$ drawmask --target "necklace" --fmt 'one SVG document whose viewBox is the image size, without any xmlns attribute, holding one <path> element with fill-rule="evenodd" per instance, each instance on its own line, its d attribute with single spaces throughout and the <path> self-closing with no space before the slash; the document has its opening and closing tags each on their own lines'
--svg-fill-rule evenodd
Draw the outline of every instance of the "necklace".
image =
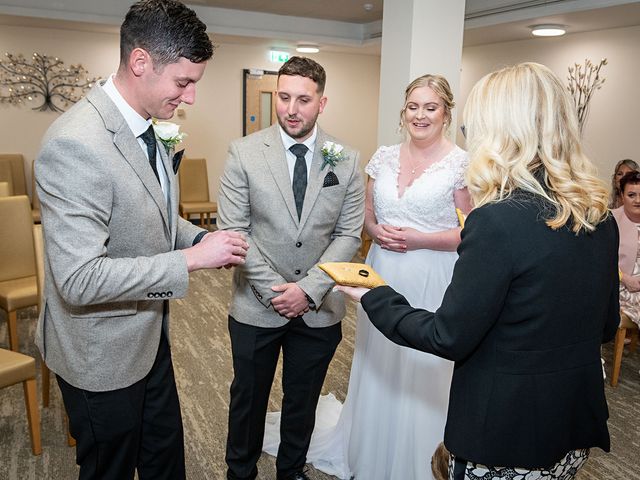
<svg viewBox="0 0 640 480">
<path fill-rule="evenodd" d="M 425 159 L 420 160 L 417 164 L 414 164 L 412 160 L 412 156 L 410 151 L 408 151 L 407 154 L 407 159 L 410 165 L 411 173 L 412 177 L 413 176 L 415 175 L 417 170 L 424 164 L 425 160 Z"/>
</svg>

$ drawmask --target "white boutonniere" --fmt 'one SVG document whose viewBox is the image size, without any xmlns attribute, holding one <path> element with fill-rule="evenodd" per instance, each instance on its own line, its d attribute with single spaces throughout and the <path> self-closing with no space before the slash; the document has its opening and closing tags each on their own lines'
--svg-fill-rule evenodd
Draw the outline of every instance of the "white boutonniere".
<svg viewBox="0 0 640 480">
<path fill-rule="evenodd" d="M 321 151 L 324 160 L 321 169 L 322 171 L 327 164 L 335 167 L 338 162 L 345 159 L 344 147 L 341 145 L 330 141 L 326 141 L 323 145 Z"/>
<path fill-rule="evenodd" d="M 179 131 L 180 127 L 179 125 L 171 122 L 159 121 L 154 119 L 152 123 L 157 136 L 164 145 L 167 151 L 168 152 L 181 142 L 188 134 Z"/>
</svg>

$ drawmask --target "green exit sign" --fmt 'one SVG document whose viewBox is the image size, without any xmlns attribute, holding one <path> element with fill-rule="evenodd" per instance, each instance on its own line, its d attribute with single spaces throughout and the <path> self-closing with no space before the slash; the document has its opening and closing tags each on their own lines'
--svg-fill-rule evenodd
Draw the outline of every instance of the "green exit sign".
<svg viewBox="0 0 640 480">
<path fill-rule="evenodd" d="M 287 52 L 274 50 L 270 50 L 270 61 L 273 62 L 279 63 L 283 63 L 289 60 L 289 53 Z"/>
</svg>

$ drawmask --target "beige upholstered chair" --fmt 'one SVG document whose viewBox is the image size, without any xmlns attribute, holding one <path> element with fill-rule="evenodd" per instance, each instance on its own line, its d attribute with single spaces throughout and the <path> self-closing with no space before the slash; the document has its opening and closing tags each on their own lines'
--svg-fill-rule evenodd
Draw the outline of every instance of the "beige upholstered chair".
<svg viewBox="0 0 640 480">
<path fill-rule="evenodd" d="M 614 353 L 611 378 L 611 386 L 616 387 L 618 383 L 621 367 L 622 356 L 625 344 L 625 339 L 629 336 L 631 340 L 629 346 L 630 352 L 635 352 L 638 342 L 638 326 L 625 314 L 621 312 L 620 317 L 620 325 L 617 331 L 614 344 Z"/>
<path fill-rule="evenodd" d="M 27 195 L 26 182 L 25 178 L 24 158 L 22 154 L 0 154 L 0 165 L 6 166 L 9 165 L 9 169 L 11 173 L 11 179 L 12 183 L 13 195 Z M 4 167 L 0 167 L 1 172 Z M 1 178 L 0 181 L 4 181 Z"/>
<path fill-rule="evenodd" d="M 33 233 L 35 252 L 38 293 L 38 311 L 42 311 L 44 288 L 44 245 L 42 227 L 39 223 L 33 226 Z M 43 359 L 41 366 L 42 380 L 42 397 L 43 407 L 48 407 L 50 402 L 50 371 Z M 68 419 L 65 412 L 65 423 L 67 426 L 67 441 L 69 446 L 74 446 L 76 443 L 75 439 L 70 435 L 68 428 Z"/>
<path fill-rule="evenodd" d="M 40 415 L 37 396 L 35 359 L 19 353 L 4 349 L 0 349 L 0 388 L 7 387 L 22 382 L 23 384 L 28 423 L 33 455 L 41 455 L 41 448 Z"/>
<path fill-rule="evenodd" d="M 34 223 L 41 223 L 40 208 L 40 204 L 39 199 L 36 188 L 35 175 L 35 171 L 34 169 L 35 159 L 32 163 L 32 173 L 31 177 L 32 181 L 31 183 L 32 187 L 32 216 Z"/>
<path fill-rule="evenodd" d="M 211 228 L 211 214 L 217 213 L 217 202 L 210 202 L 209 192 L 207 168 L 205 159 L 185 159 L 182 161 L 179 173 L 180 198 L 179 207 L 179 214 L 188 221 L 190 214 L 196 213 L 200 215 L 200 225 L 204 227 L 204 219 L 207 218 L 207 229 Z"/>
<path fill-rule="evenodd" d="M 10 196 L 12 195 L 11 188 L 11 184 L 8 182 L 4 181 L 0 181 L 0 197 L 5 197 Z"/>
<path fill-rule="evenodd" d="M 4 194 L 0 196 L 13 196 L 13 184 L 11 164 L 7 162 L 0 162 L 0 181 L 3 185 L 3 192 Z"/>
<path fill-rule="evenodd" d="M 0 307 L 8 313 L 8 322 L 9 342 L 11 350 L 18 351 L 17 318 L 17 310 L 28 306 L 37 305 L 38 299 L 34 246 L 33 240 L 31 211 L 28 197 L 24 195 L 0 198 L 0 266 Z"/>
</svg>

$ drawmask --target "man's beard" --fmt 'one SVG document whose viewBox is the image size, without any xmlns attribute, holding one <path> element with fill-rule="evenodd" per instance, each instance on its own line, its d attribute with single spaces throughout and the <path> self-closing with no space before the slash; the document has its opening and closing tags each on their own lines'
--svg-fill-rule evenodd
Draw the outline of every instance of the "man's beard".
<svg viewBox="0 0 640 480">
<path fill-rule="evenodd" d="M 292 138 L 297 139 L 302 138 L 309 134 L 313 129 L 317 120 L 318 114 L 316 114 L 312 120 L 307 123 L 302 123 L 302 126 L 299 132 L 291 132 L 286 124 L 286 119 L 291 117 L 286 117 L 284 123 L 278 116 L 278 122 L 285 132 Z"/>
</svg>

